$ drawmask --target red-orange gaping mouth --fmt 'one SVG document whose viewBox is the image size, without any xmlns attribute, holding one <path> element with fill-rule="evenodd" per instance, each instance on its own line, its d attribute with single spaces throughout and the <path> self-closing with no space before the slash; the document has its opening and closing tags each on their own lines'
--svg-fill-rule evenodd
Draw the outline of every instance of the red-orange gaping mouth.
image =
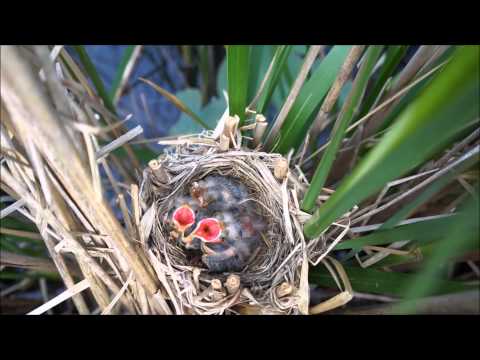
<svg viewBox="0 0 480 360">
<path fill-rule="evenodd" d="M 172 217 L 177 230 L 183 233 L 184 231 L 195 223 L 195 214 L 193 210 L 187 205 L 183 205 L 175 210 Z"/>
<path fill-rule="evenodd" d="M 222 227 L 220 223 L 217 219 L 213 218 L 207 218 L 201 220 L 196 228 L 193 233 L 194 236 L 199 238 L 203 240 L 208 243 L 219 243 L 223 241 L 220 237 L 222 232 Z"/>
</svg>

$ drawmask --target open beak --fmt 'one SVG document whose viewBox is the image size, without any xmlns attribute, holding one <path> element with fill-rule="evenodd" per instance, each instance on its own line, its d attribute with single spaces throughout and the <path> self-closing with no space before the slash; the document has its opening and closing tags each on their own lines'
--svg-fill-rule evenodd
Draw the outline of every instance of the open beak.
<svg viewBox="0 0 480 360">
<path fill-rule="evenodd" d="M 173 218 L 173 222 L 175 229 L 183 235 L 185 231 L 195 223 L 195 214 L 193 210 L 187 205 L 183 205 L 175 210 L 172 217 Z"/>
<path fill-rule="evenodd" d="M 222 232 L 223 228 L 221 222 L 214 218 L 207 218 L 201 220 L 198 224 L 196 228 L 192 233 L 191 236 L 200 238 L 203 242 L 208 243 L 222 243 L 223 241 L 221 237 Z"/>
</svg>

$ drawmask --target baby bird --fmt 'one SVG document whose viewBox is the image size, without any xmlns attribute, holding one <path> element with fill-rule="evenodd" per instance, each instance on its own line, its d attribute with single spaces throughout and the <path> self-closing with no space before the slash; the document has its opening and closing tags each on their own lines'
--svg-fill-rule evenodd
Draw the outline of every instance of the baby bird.
<svg viewBox="0 0 480 360">
<path fill-rule="evenodd" d="M 203 255 L 202 260 L 211 272 L 241 271 L 253 258 L 257 253 L 260 248 L 261 242 L 261 233 L 266 229 L 266 225 L 258 216 L 254 216 L 244 211 L 226 211 L 218 213 L 216 217 L 221 224 L 222 230 L 219 241 L 213 242 L 204 242 L 201 244 Z"/>
<path fill-rule="evenodd" d="M 182 239 L 186 236 L 190 235 L 197 221 L 208 216 L 208 211 L 200 207 L 197 201 L 188 196 L 180 196 L 174 200 L 171 206 L 171 210 L 167 215 L 167 221 L 178 235 L 177 241 Z M 189 249 L 200 250 L 200 243 L 197 241 L 191 243 Z"/>
<path fill-rule="evenodd" d="M 258 221 L 252 221 L 252 218 L 248 216 L 242 216 L 236 221 L 230 213 L 218 214 L 222 220 L 215 218 L 207 218 L 200 220 L 194 230 L 187 236 L 182 236 L 181 240 L 186 249 L 199 248 L 203 251 L 202 261 L 208 268 L 212 272 L 220 273 L 218 272 L 240 271 L 247 265 L 251 258 L 255 255 L 261 240 L 259 231 L 264 229 L 263 225 Z"/>
<path fill-rule="evenodd" d="M 249 194 L 246 186 L 230 178 L 217 175 L 211 175 L 191 185 L 190 193 L 193 199 L 197 200 L 199 205 L 204 208 L 207 208 L 211 211 L 223 211 L 238 207 L 241 202 L 246 200 Z"/>
<path fill-rule="evenodd" d="M 239 182 L 230 178 L 217 175 L 211 175 L 199 181 L 193 183 L 190 189 L 191 196 L 181 196 L 176 199 L 172 206 L 174 210 L 169 217 L 175 230 L 179 233 L 178 240 L 187 250 L 199 250 L 203 253 L 202 261 L 210 271 L 218 273 L 222 272 L 241 271 L 253 258 L 257 254 L 261 244 L 261 234 L 266 228 L 265 220 L 257 214 L 254 201 L 248 201 L 249 193 L 247 187 Z"/>
</svg>

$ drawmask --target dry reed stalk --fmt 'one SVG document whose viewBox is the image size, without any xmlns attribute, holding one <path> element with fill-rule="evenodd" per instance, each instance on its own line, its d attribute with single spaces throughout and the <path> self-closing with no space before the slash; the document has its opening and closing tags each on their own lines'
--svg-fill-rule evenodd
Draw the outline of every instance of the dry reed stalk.
<svg viewBox="0 0 480 360">
<path fill-rule="evenodd" d="M 338 287 L 342 292 L 327 300 L 321 303 L 310 308 L 310 314 L 318 314 L 323 313 L 344 305 L 353 299 L 354 293 L 349 279 L 341 263 L 329 256 L 327 256 L 325 260 L 321 263 L 328 269 L 332 276 L 335 280 Z M 340 280 L 342 281 L 343 287 L 340 284 Z"/>
<path fill-rule="evenodd" d="M 324 127 L 328 116 L 339 96 L 342 88 L 348 79 L 354 67 L 361 55 L 365 47 L 362 45 L 358 45 L 352 47 L 344 62 L 336 79 L 329 91 L 312 125 L 312 131 L 317 135 L 312 135 L 313 138 L 317 138 L 318 134 Z"/>
<path fill-rule="evenodd" d="M 93 184 L 101 184 L 96 162 L 92 161 L 93 147 L 87 136 L 93 141 L 93 145 L 98 149 L 94 135 L 101 135 L 117 127 L 117 123 L 107 129 L 82 127 L 84 122 L 95 116 L 84 103 L 79 106 L 70 100 L 66 92 L 58 91 L 59 82 L 51 71 L 43 71 L 48 87 L 44 92 L 35 72 L 20 54 L 21 50 L 13 47 L 2 48 L 2 121 L 1 135 L 2 139 L 2 175 L 1 188 L 19 201 L 1 212 L 2 217 L 13 211 L 19 211 L 36 223 L 54 262 L 68 290 L 75 286 L 70 273 L 72 264 L 65 264 L 64 254 L 72 253 L 77 264 L 88 281 L 96 302 L 102 312 L 112 301 L 112 297 L 122 291 L 124 295 L 114 300 L 121 302 L 122 308 L 116 307 L 112 311 L 141 312 L 140 307 L 132 297 L 132 289 L 120 289 L 117 282 L 125 283 L 125 272 L 133 273 L 144 293 L 142 304 L 143 311 L 154 311 L 166 313 L 157 306 L 161 296 L 157 290 L 156 278 L 144 255 L 138 247 L 130 246 L 120 226 L 101 196 L 102 188 Z M 58 108 L 66 109 L 73 109 L 72 116 L 81 119 L 80 123 L 68 120 L 64 125 L 58 120 Z M 89 313 L 82 296 L 79 292 L 71 297 L 81 315 Z M 140 214 L 138 200 L 135 212 L 135 221 L 130 228 L 134 238 Z M 84 138 L 79 139 L 70 129 L 83 132 Z M 79 150 L 89 154 L 89 159 L 78 154 Z M 52 92 L 61 97 L 51 101 Z M 31 127 L 31 119 L 36 119 L 36 126 Z M 104 158 L 101 163 L 107 168 L 107 163 Z M 155 294 L 152 299 L 145 292 L 145 288 L 149 294 Z M 98 263 L 96 258 L 107 260 Z M 103 110 L 102 115 L 111 115 Z M 122 167 L 115 164 L 118 171 Z M 94 251 L 92 245 L 98 247 Z"/>
<path fill-rule="evenodd" d="M 437 71 L 441 69 L 446 63 L 445 61 L 413 81 L 409 84 L 384 101 L 379 105 L 375 107 L 365 115 L 347 128 L 346 133 L 347 133 L 365 123 L 368 119 L 369 122 L 373 116 L 377 114 L 384 109 L 388 107 L 398 99 L 405 94 L 412 88 L 420 82 L 425 79 L 432 75 Z M 302 161 L 300 165 L 304 165 L 308 161 L 317 156 L 324 150 L 325 150 L 329 143 L 328 141 L 318 149 L 313 152 L 307 158 Z M 364 138 L 368 138 L 370 136 L 365 135 Z"/>
<path fill-rule="evenodd" d="M 14 47 L 4 47 L 2 53 L 2 96 L 12 119 L 19 131 L 30 133 L 33 140 L 56 173 L 69 193 L 84 213 L 88 215 L 92 221 L 96 223 L 100 231 L 111 235 L 113 242 L 128 261 L 136 276 L 152 294 L 156 292 L 157 286 L 155 281 L 146 269 L 148 265 L 141 262 L 132 247 L 111 211 L 103 202 L 97 199 L 85 166 L 81 161 L 76 149 L 69 140 L 68 134 L 63 130 L 64 126 L 58 119 L 47 99 L 42 95 L 41 86 L 38 79 L 25 61 Z M 35 117 L 37 121 L 29 121 Z"/>
<path fill-rule="evenodd" d="M 305 81 L 309 71 L 323 46 L 318 45 L 314 45 L 310 47 L 310 48 L 305 58 L 304 62 L 288 96 L 277 117 L 270 131 L 265 140 L 265 147 L 271 147 L 274 140 L 296 99 Z"/>
<path fill-rule="evenodd" d="M 68 289 L 56 297 L 44 304 L 28 313 L 27 315 L 39 315 L 45 312 L 64 301 L 85 290 L 90 286 L 87 280 L 85 279 Z"/>
<path fill-rule="evenodd" d="M 42 235 L 45 241 L 45 243 L 50 254 L 67 288 L 70 288 L 74 284 L 70 271 L 71 271 L 64 261 L 53 249 L 54 245 L 49 236 L 44 232 Z M 75 295 L 73 300 L 80 314 L 84 314 L 88 313 L 88 309 L 81 295 Z M 12 196 L 19 196 L 19 192 L 10 192 L 13 186 L 10 186 L 8 190 Z M 5 134 L 5 130 L 6 129 L 2 128 L 2 138 L 6 140 Z M 22 198 L 21 203 L 22 206 L 26 204 L 26 201 Z M 3 142 L 2 144 L 9 146 L 10 142 Z M 26 174 L 22 174 L 22 178 L 26 178 Z M 16 210 L 22 210 L 19 206 Z M 4 173 L 8 175 L 7 171 Z M 19 200 L 15 203 L 18 204 Z M 16 167 L 11 167 L 14 169 Z"/>
<path fill-rule="evenodd" d="M 265 116 L 261 115 L 262 114 L 257 114 L 255 120 L 256 121 L 255 126 L 254 132 L 253 147 L 258 147 L 261 143 L 266 130 L 268 126 Z"/>
<path fill-rule="evenodd" d="M 57 269 L 52 261 L 46 259 L 40 258 L 17 254 L 2 250 L 0 254 L 0 262 L 1 266 L 23 268 L 43 272 L 49 272 L 56 273 Z"/>
<path fill-rule="evenodd" d="M 54 261 L 62 259 L 56 255 L 57 253 L 54 249 L 53 243 L 46 231 L 46 224 L 48 223 L 59 233 L 60 237 L 63 237 L 71 249 L 72 252 L 88 264 L 89 268 L 115 293 L 119 291 L 119 288 L 111 278 L 105 271 L 88 253 L 79 242 L 74 239 L 68 231 L 53 214 L 49 209 L 43 209 L 28 192 L 24 189 L 15 180 L 7 170 L 2 170 L 3 180 L 8 184 L 19 194 L 25 199 L 27 205 L 33 213 L 36 220 L 37 225 Z M 63 266 L 60 262 L 56 263 L 60 270 Z M 129 303 L 125 303 L 126 307 L 130 307 Z"/>
<path fill-rule="evenodd" d="M 414 77 L 422 68 L 435 54 L 437 50 L 437 46 L 430 45 L 420 46 L 420 47 L 399 75 L 389 91 L 385 93 L 384 97 L 380 100 L 383 101 L 407 86 L 414 78 Z M 371 117 L 366 126 L 365 130 L 364 137 L 369 137 L 376 131 L 390 109 L 392 109 L 399 100 L 391 103 L 386 107 Z"/>
</svg>

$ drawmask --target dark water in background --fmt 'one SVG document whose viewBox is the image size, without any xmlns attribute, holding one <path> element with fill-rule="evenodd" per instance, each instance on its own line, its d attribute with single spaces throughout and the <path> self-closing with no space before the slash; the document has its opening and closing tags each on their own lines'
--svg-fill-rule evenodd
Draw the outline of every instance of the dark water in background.
<svg viewBox="0 0 480 360">
<path fill-rule="evenodd" d="M 153 138 L 167 135 L 170 128 L 180 118 L 180 111 L 166 99 L 146 84 L 137 79 L 141 77 L 147 78 L 170 92 L 174 93 L 187 87 L 187 83 L 181 68 L 184 64 L 178 48 L 174 46 L 144 46 L 141 54 L 128 80 L 127 90 L 120 99 L 117 106 L 120 119 L 131 113 L 133 118 L 127 122 L 127 127 L 132 128 L 139 124 L 143 127 L 145 138 Z M 110 89 L 116 75 L 117 68 L 121 61 L 123 53 L 128 46 L 124 45 L 107 46 L 103 45 L 88 45 L 86 49 L 99 74 L 104 82 L 107 91 Z M 75 55 L 71 49 L 67 48 L 70 54 Z"/>
<path fill-rule="evenodd" d="M 188 85 L 184 74 L 181 69 L 184 65 L 178 46 L 143 46 L 139 57 L 136 61 L 134 68 L 129 77 L 124 91 L 117 104 L 117 112 L 120 119 L 124 119 L 127 115 L 132 114 L 131 119 L 124 124 L 129 129 L 141 125 L 143 129 L 143 137 L 148 139 L 167 136 L 171 127 L 179 120 L 181 113 L 174 105 L 148 85 L 138 79 L 142 77 L 148 79 L 174 94 L 185 89 Z M 106 90 L 110 91 L 127 45 L 87 45 L 85 48 L 105 86 Z M 122 214 L 116 203 L 116 195 L 109 182 L 105 182 L 104 187 L 105 194 L 117 218 L 123 222 Z M 147 145 L 153 150 L 161 153 L 162 147 L 153 142 Z M 73 48 L 67 46 L 66 49 L 70 55 L 79 60 Z M 116 169 L 112 169 L 112 176 L 118 180 L 122 180 Z M 125 199 L 130 207 L 130 197 L 126 195 Z M 105 179 L 104 168 L 99 169 Z M 134 174 L 138 179 L 141 174 Z M 141 139 L 138 136 L 135 140 Z"/>
</svg>

